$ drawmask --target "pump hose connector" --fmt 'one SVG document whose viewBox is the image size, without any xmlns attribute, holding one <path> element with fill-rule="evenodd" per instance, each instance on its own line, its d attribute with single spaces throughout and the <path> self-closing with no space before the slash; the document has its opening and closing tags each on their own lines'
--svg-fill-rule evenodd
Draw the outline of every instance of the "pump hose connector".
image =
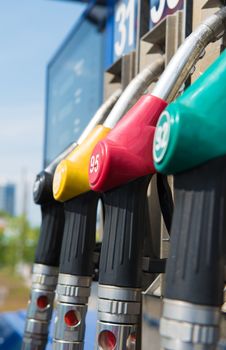
<svg viewBox="0 0 226 350">
<path fill-rule="evenodd" d="M 127 349 L 131 350 L 136 349 L 136 339 L 139 332 L 140 324 L 141 300 L 141 289 L 124 288 L 113 286 L 103 285 L 99 285 L 98 290 L 98 318 L 97 329 L 96 350 L 103 349 L 110 349 L 109 344 L 112 344 L 112 349 L 118 350 Z"/>
<path fill-rule="evenodd" d="M 77 276 L 60 273 L 59 276 L 57 288 L 57 301 L 55 323 L 53 339 L 53 350 L 83 350 L 84 344 L 85 324 L 84 320 L 87 312 L 88 299 L 90 295 L 91 285 L 92 278 L 87 276 Z"/>
<path fill-rule="evenodd" d="M 164 350 L 191 350 L 195 349 L 204 350 L 214 350 L 219 338 L 219 329 L 220 315 L 218 307 L 207 306 L 194 304 L 177 300 L 164 299 L 163 315 L 162 316 L 160 326 L 161 340 L 161 344 Z M 177 338 L 173 338 L 171 334 L 177 334 Z"/>
<path fill-rule="evenodd" d="M 22 350 L 44 350 L 48 339 L 48 331 L 49 325 L 52 315 L 53 306 L 55 294 L 55 289 L 57 284 L 58 274 L 58 268 L 44 265 L 40 264 L 34 264 L 33 268 L 32 281 L 32 286 L 30 299 L 28 303 L 27 316 L 23 341 Z"/>
</svg>

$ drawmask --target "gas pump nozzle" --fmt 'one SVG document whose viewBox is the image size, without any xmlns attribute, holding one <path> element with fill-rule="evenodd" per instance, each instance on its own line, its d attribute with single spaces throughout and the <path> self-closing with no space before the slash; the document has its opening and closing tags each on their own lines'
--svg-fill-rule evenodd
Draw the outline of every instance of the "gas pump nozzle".
<svg viewBox="0 0 226 350">
<path fill-rule="evenodd" d="M 47 342 L 49 324 L 51 319 L 58 275 L 59 256 L 60 252 L 64 222 L 64 213 L 62 204 L 55 201 L 52 194 L 52 183 L 54 171 L 58 163 L 76 147 L 76 143 L 73 143 L 41 172 L 37 175 L 33 189 L 33 198 L 35 203 L 41 206 L 42 221 L 41 226 L 39 239 L 35 255 L 35 259 L 32 272 L 32 286 L 28 306 L 22 348 L 24 350 L 31 350 L 35 349 L 40 350 L 44 350 Z"/>
<path fill-rule="evenodd" d="M 83 349 L 84 343 L 85 319 L 89 294 L 93 271 L 93 257 L 95 241 L 96 227 L 96 211 L 99 194 L 89 191 L 88 176 L 89 157 L 95 143 L 107 133 L 109 129 L 102 126 L 97 126 L 88 136 L 70 156 L 63 162 L 59 165 L 54 177 L 53 190 L 55 197 L 59 200 L 64 201 L 65 217 L 66 215 L 63 243 L 61 252 L 60 271 L 57 289 L 58 300 L 54 334 L 54 349 Z M 138 98 L 142 91 L 146 89 L 150 82 L 154 80 L 163 65 L 163 60 L 161 60 L 161 66 L 155 64 L 149 67 L 132 81 L 123 93 L 116 104 L 113 108 L 117 110 L 118 119 L 123 116 L 124 112 L 129 106 L 130 98 Z"/>
<path fill-rule="evenodd" d="M 51 319 L 56 288 L 57 284 L 59 268 L 60 251 L 62 243 L 64 223 L 64 209 L 63 204 L 54 200 L 52 192 L 52 185 L 54 172 L 58 164 L 76 148 L 77 142 L 73 143 L 57 157 L 40 173 L 37 176 L 34 184 L 33 193 L 34 203 L 41 205 L 42 219 L 41 230 L 35 257 L 35 262 L 33 267 L 32 280 L 32 287 L 28 306 L 26 323 L 22 347 L 23 350 L 44 350 L 47 342 L 49 324 Z M 79 142 L 91 131 L 93 127 L 105 118 L 121 94 L 120 88 L 100 107 L 84 131 L 78 142 Z"/>
<path fill-rule="evenodd" d="M 175 200 L 175 206 L 171 231 L 171 246 L 166 271 L 166 279 L 163 311 L 160 328 L 162 348 L 166 350 L 188 350 L 192 349 L 211 350 L 216 349 L 219 337 L 220 310 L 223 303 L 224 273 L 226 238 L 226 123 L 225 115 L 226 105 L 226 49 L 215 62 L 176 101 L 170 104 L 160 117 L 156 130 L 153 151 L 156 169 L 166 174 L 174 174 Z"/>
<path fill-rule="evenodd" d="M 152 174 L 156 172 L 152 155 L 149 153 L 152 149 L 155 129 L 158 118 L 169 102 L 174 98 L 182 84 L 188 76 L 193 66 L 199 58 L 207 44 L 218 39 L 223 33 L 225 29 L 226 8 L 224 8 L 199 26 L 196 31 L 189 36 L 179 49 L 160 78 L 151 95 L 143 96 L 108 135 L 105 139 L 97 144 L 91 156 L 89 174 L 91 188 L 97 191 L 102 191 L 106 209 L 104 232 L 101 252 L 99 278 L 98 326 L 96 344 L 96 349 L 113 349 L 117 350 L 132 349 L 141 350 L 139 335 L 140 331 L 141 293 L 141 264 L 143 248 L 145 214 L 144 206 L 146 202 L 147 188 Z M 111 123 L 105 122 L 105 126 L 115 126 L 113 117 Z"/>
</svg>

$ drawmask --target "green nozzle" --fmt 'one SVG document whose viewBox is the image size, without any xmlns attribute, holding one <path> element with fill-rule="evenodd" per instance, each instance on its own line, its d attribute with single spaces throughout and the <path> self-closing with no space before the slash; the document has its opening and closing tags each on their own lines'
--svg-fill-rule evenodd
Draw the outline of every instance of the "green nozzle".
<svg viewBox="0 0 226 350">
<path fill-rule="evenodd" d="M 153 148 L 153 153 L 156 170 L 161 173 L 170 174 L 178 173 L 197 166 L 209 160 L 226 154 L 226 49 L 217 60 L 174 102 L 170 104 L 162 114 L 158 122 L 156 129 Z"/>
</svg>

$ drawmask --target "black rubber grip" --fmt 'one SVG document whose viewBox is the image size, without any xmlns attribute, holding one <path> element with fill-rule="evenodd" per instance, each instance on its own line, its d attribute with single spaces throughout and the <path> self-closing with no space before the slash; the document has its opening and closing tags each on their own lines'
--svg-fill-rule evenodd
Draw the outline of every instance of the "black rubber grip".
<svg viewBox="0 0 226 350">
<path fill-rule="evenodd" d="M 171 236 L 171 247 L 166 270 L 166 284 L 165 297 L 171 299 L 175 299 L 203 305 L 218 306 L 222 304 L 223 300 L 223 280 L 224 254 L 226 239 L 226 157 L 221 157 L 208 162 L 201 166 L 181 174 L 175 176 L 174 182 L 175 190 L 175 206 L 172 225 Z"/>
<path fill-rule="evenodd" d="M 65 223 L 62 247 L 60 261 L 60 273 L 82 276 L 91 276 L 93 272 L 93 259 L 95 247 L 96 223 L 96 213 L 99 194 L 90 191 L 72 199 L 64 203 L 65 213 Z"/>
<path fill-rule="evenodd" d="M 35 256 L 35 263 L 42 264 L 50 266 L 59 266 L 59 260 L 63 234 L 64 222 L 64 211 L 63 204 L 54 201 L 50 203 L 41 206 L 42 218 L 41 230 Z"/>
<path fill-rule="evenodd" d="M 105 207 L 105 219 L 103 240 L 102 244 L 99 271 L 99 283 L 101 284 L 125 287 L 140 288 L 142 280 L 142 262 L 144 241 L 145 221 L 145 216 L 147 212 L 145 208 L 146 203 L 147 189 L 151 176 L 147 176 L 138 179 L 127 184 L 105 193 L 103 195 Z"/>
</svg>

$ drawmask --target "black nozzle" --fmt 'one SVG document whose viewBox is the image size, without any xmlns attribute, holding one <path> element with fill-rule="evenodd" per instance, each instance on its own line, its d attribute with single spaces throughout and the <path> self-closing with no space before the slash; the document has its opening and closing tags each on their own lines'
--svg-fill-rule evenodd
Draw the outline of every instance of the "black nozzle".
<svg viewBox="0 0 226 350">
<path fill-rule="evenodd" d="M 64 209 L 62 203 L 54 201 L 49 203 L 41 205 L 42 219 L 41 230 L 35 257 L 35 263 L 40 264 L 51 266 L 59 266 L 59 259 L 63 233 L 64 221 Z"/>
<path fill-rule="evenodd" d="M 53 175 L 44 171 L 41 171 L 36 177 L 33 188 L 33 198 L 35 203 L 37 204 L 41 204 L 41 205 L 49 202 L 54 201 L 52 190 Z"/>
<path fill-rule="evenodd" d="M 222 305 L 223 301 L 224 259 L 224 255 L 226 239 L 226 156 L 209 161 L 201 166 L 181 174 L 175 175 L 174 183 L 175 187 L 175 206 L 172 225 L 171 236 L 171 247 L 166 270 L 166 283 L 165 298 L 181 300 L 202 305 L 217 306 Z"/>
<path fill-rule="evenodd" d="M 105 219 L 103 240 L 102 244 L 99 271 L 99 283 L 104 284 L 122 287 L 140 288 L 142 281 L 142 264 L 145 228 L 145 217 L 147 213 L 145 206 L 147 202 L 147 189 L 151 176 L 145 176 L 120 187 L 117 188 L 103 194 L 105 209 Z"/>
<path fill-rule="evenodd" d="M 95 247 L 96 223 L 96 215 L 98 199 L 98 194 L 94 192 L 87 192 L 64 203 L 65 215 L 65 222 L 62 246 L 60 261 L 60 273 L 82 276 L 92 276 L 93 272 L 93 259 Z"/>
</svg>

